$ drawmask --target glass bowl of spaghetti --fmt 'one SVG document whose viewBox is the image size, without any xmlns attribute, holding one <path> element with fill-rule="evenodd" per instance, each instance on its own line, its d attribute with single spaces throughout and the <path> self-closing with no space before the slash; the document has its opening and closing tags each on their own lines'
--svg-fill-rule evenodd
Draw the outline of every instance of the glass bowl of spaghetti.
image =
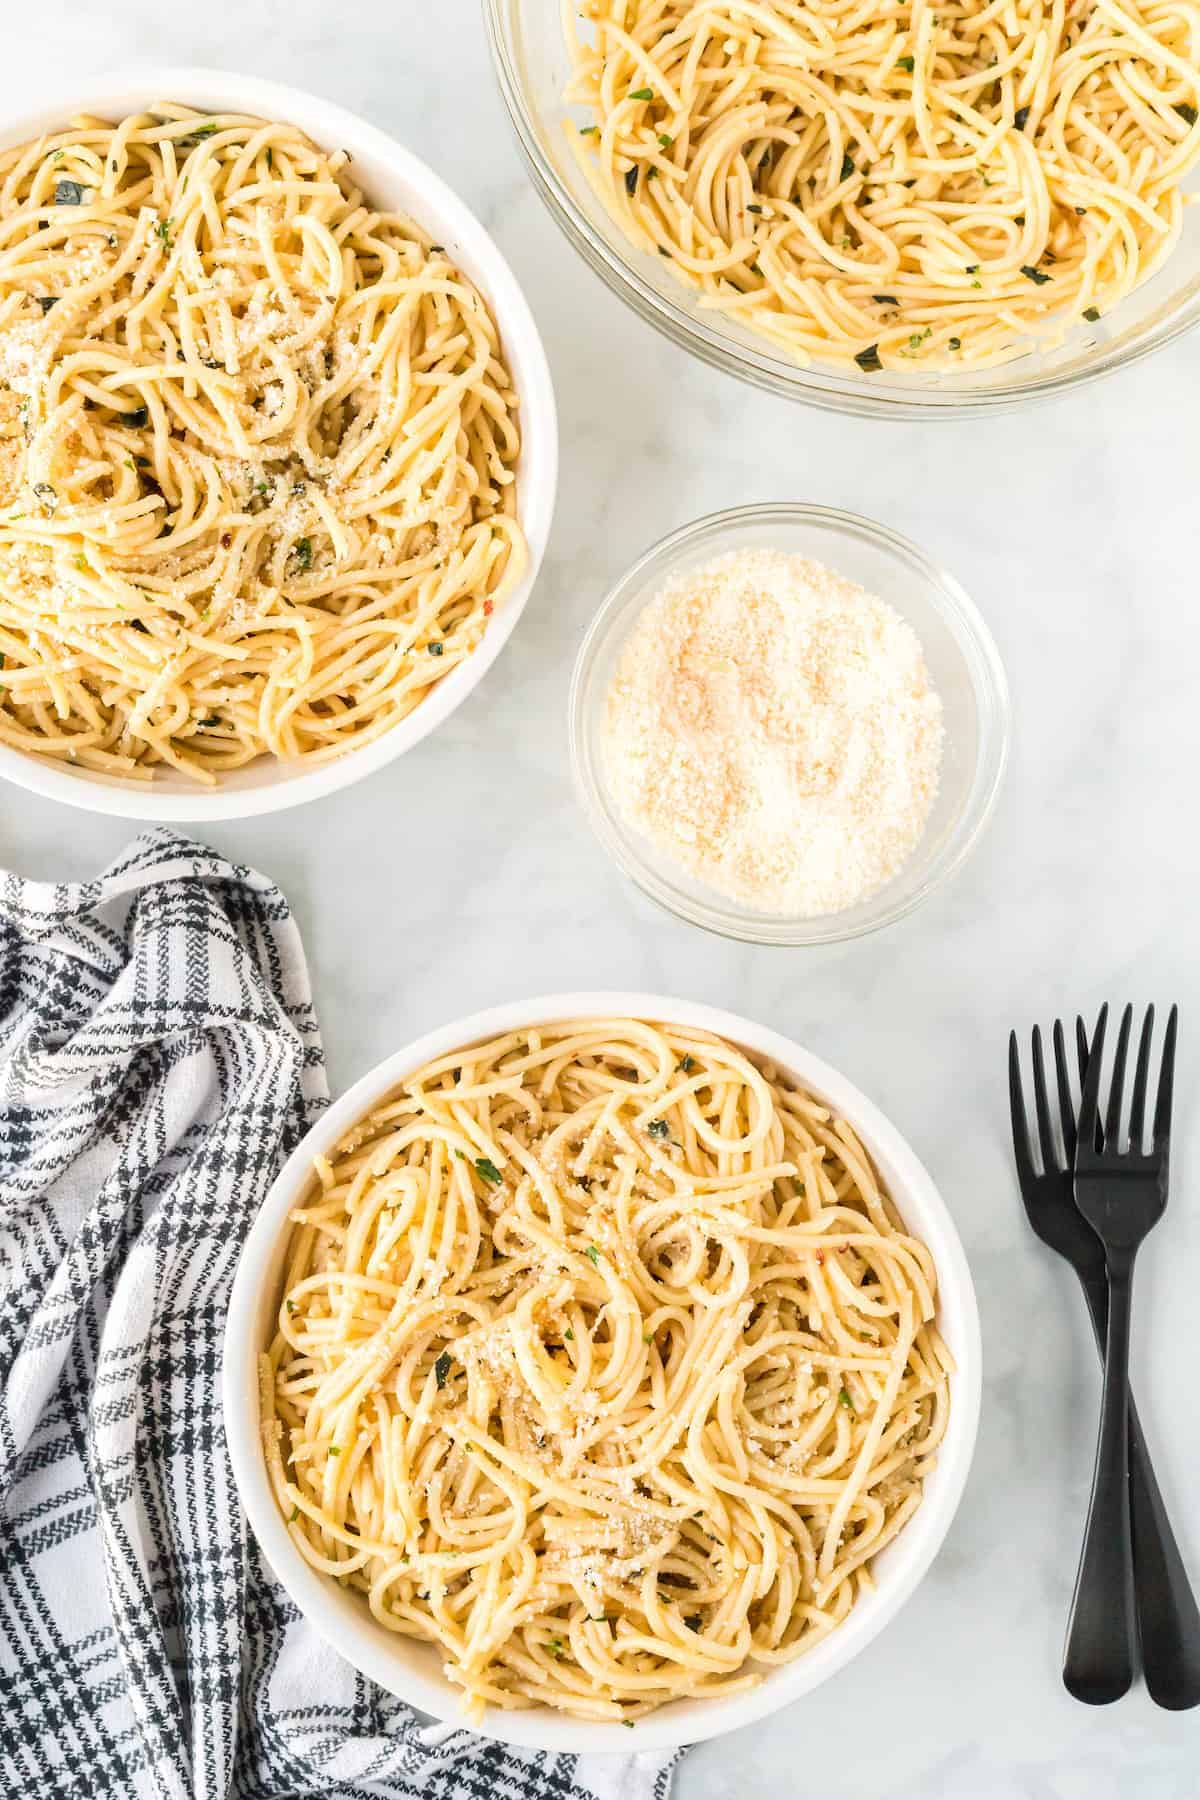
<svg viewBox="0 0 1200 1800">
<path fill-rule="evenodd" d="M 885 1628 L 928 1571 L 956 1512 L 971 1461 L 980 1403 L 981 1333 L 969 1268 L 948 1210 L 903 1136 L 847 1080 L 792 1040 L 735 1015 L 649 993 L 571 993 L 507 1004 L 442 1027 L 389 1057 L 322 1116 L 285 1166 L 245 1240 L 228 1311 L 222 1380 L 227 1442 L 248 1520 L 272 1568 L 304 1615 L 351 1664 L 419 1710 L 503 1741 L 553 1752 L 662 1750 L 748 1725 L 827 1682 Z"/>
<path fill-rule="evenodd" d="M 519 621 L 546 547 L 558 476 L 554 393 L 538 330 L 517 281 L 484 228 L 433 171 L 380 130 L 320 98 L 234 73 L 167 68 L 72 89 L 26 117 L 0 119 L 0 630 L 0 776 L 53 799 L 118 816 L 198 822 L 272 812 L 327 795 L 381 768 L 437 728 L 481 680 Z"/>
<path fill-rule="evenodd" d="M 1074 2 L 1058 15 L 1039 5 L 1002 19 L 979 0 L 932 11 L 903 3 L 880 12 L 796 6 L 601 0 L 484 0 L 500 90 L 537 190 L 569 239 L 604 280 L 643 318 L 704 361 L 774 392 L 861 416 L 932 417 L 1011 407 L 1091 381 L 1173 341 L 1200 316 L 1200 121 L 1200 70 L 1184 16 Z"/>
</svg>

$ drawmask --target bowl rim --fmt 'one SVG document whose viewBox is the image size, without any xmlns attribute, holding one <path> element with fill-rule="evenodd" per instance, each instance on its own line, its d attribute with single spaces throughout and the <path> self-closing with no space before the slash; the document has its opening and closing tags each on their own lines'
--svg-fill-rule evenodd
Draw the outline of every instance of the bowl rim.
<svg viewBox="0 0 1200 1800">
<path fill-rule="evenodd" d="M 888 1625 L 928 1572 L 954 1520 L 970 1470 L 978 1430 L 982 1385 L 982 1337 L 973 1279 L 953 1217 L 926 1169 L 899 1130 L 848 1078 L 786 1036 L 724 1009 L 652 993 L 598 990 L 565 992 L 512 1001 L 475 1012 L 426 1032 L 374 1066 L 323 1112 L 285 1162 L 254 1219 L 238 1260 L 225 1325 L 221 1386 L 226 1442 L 239 1497 L 269 1568 L 318 1634 L 351 1665 L 418 1710 L 496 1741 L 552 1752 L 625 1754 L 665 1750 L 725 1734 L 774 1713 L 834 1676 Z M 882 1172 L 908 1227 L 927 1242 L 938 1274 L 939 1320 L 956 1359 L 948 1426 L 924 1500 L 890 1549 L 894 1561 L 874 1594 L 806 1656 L 770 1671 L 756 1688 L 724 1698 L 674 1703 L 635 1722 L 616 1744 L 613 1725 L 576 1720 L 547 1708 L 509 1712 L 489 1707 L 481 1723 L 467 1725 L 458 1690 L 442 1679 L 398 1669 L 371 1620 L 335 1603 L 350 1598 L 308 1564 L 292 1543 L 271 1491 L 257 1431 L 257 1335 L 264 1280 L 281 1250 L 287 1211 L 308 1181 L 314 1156 L 324 1152 L 378 1100 L 428 1060 L 507 1030 L 584 1016 L 642 1018 L 705 1029 L 774 1061 L 849 1120 Z"/>
<path fill-rule="evenodd" d="M 633 261 L 635 249 L 617 250 L 582 211 L 539 144 L 539 131 L 507 41 L 506 14 L 521 0 L 482 0 L 494 70 L 510 122 L 537 192 L 565 236 L 607 285 L 647 323 L 710 366 L 767 391 L 824 410 L 858 417 L 916 421 L 1008 412 L 1062 394 L 1134 364 L 1200 326 L 1200 304 L 1169 316 L 1133 344 L 1126 343 L 1127 331 L 1083 364 L 1016 382 L 997 380 L 963 391 L 867 385 L 863 378 L 820 366 L 799 364 L 728 337 L 645 279 Z M 1021 358 L 999 368 L 1017 368 Z"/>
<path fill-rule="evenodd" d="M 1012 720 L 1008 681 L 997 644 L 983 616 L 960 582 L 911 539 L 874 519 L 839 508 L 803 502 L 765 502 L 729 508 L 689 521 L 652 544 L 615 580 L 588 625 L 575 656 L 568 696 L 568 732 L 573 781 L 578 799 L 595 836 L 627 878 L 663 910 L 713 934 L 740 942 L 791 947 L 814 947 L 855 940 L 900 921 L 958 873 L 989 825 L 1002 789 L 1009 757 Z M 816 524 L 863 538 L 915 568 L 926 583 L 966 663 L 981 710 L 981 727 L 971 786 L 960 816 L 970 821 L 952 851 L 934 863 L 919 885 L 863 917 L 851 918 L 858 909 L 797 920 L 757 913 L 716 897 L 712 903 L 692 899 L 658 874 L 638 848 L 638 833 L 615 823 L 591 752 L 585 693 L 602 640 L 637 593 L 648 567 L 663 557 L 682 557 L 701 539 L 734 529 L 753 529 L 774 524 Z M 887 895 L 890 883 L 862 904 L 868 906 Z"/>
<path fill-rule="evenodd" d="M 379 126 L 322 95 L 275 81 L 215 68 L 133 63 L 86 81 L 48 85 L 32 107 L 0 112 L 0 146 L 20 143 L 81 111 L 112 112 L 167 99 L 208 109 L 227 109 L 290 122 L 312 137 L 382 162 L 422 196 L 422 223 L 436 223 L 463 252 L 497 322 L 505 347 L 516 346 L 526 374 L 518 400 L 523 459 L 529 466 L 519 482 L 518 512 L 528 547 L 528 563 L 521 578 L 498 611 L 478 647 L 407 716 L 375 740 L 328 763 L 254 787 L 164 791 L 159 784 L 97 775 L 0 743 L 0 776 L 29 792 L 99 814 L 130 819 L 204 823 L 276 813 L 327 796 L 371 775 L 422 741 L 459 707 L 496 661 L 520 619 L 537 581 L 551 531 L 558 485 L 559 435 L 553 382 L 543 341 L 525 293 L 498 245 L 467 203 L 425 162 Z"/>
</svg>

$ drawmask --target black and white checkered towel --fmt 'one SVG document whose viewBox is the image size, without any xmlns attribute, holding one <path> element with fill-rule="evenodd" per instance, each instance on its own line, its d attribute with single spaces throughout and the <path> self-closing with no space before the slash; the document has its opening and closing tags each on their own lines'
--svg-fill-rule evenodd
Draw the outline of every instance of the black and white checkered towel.
<svg viewBox="0 0 1200 1800">
<path fill-rule="evenodd" d="M 672 1759 L 650 1756 L 541 1758 L 421 1721 L 323 1647 L 264 1569 L 239 1509 L 224 1448 L 218 1383 L 222 1322 L 240 1243 L 278 1165 L 327 1098 L 321 1048 L 301 943 L 286 902 L 268 880 L 168 831 L 147 833 L 96 882 L 53 886 L 0 876 L 0 1793 L 15 1800 L 274 1800 L 285 1795 L 450 1800 L 664 1800 Z"/>
</svg>

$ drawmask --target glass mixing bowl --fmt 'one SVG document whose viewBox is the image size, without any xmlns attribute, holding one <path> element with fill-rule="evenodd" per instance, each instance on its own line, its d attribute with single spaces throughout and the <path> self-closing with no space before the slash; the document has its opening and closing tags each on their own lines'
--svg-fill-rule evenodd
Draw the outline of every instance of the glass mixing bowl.
<svg viewBox="0 0 1200 1800">
<path fill-rule="evenodd" d="M 958 583 L 905 538 L 875 522 L 831 508 L 774 503 L 731 510 L 685 526 L 650 549 L 619 581 L 596 614 L 577 655 L 569 701 L 571 755 L 577 786 L 593 830 L 627 876 L 663 907 L 695 925 L 743 941 L 779 945 L 824 944 L 865 935 L 904 916 L 959 868 L 983 831 L 997 797 L 1007 757 L 1009 718 L 1007 685 L 999 654 L 984 621 Z M 821 562 L 890 604 L 917 632 L 932 683 L 942 699 L 945 738 L 938 793 L 926 829 L 907 862 L 890 882 L 853 908 L 812 918 L 758 912 L 699 883 L 621 815 L 608 788 L 603 743 L 607 697 L 617 662 L 642 607 L 681 571 L 744 549 L 782 550 Z"/>
<path fill-rule="evenodd" d="M 619 296 L 676 343 L 711 364 L 765 388 L 830 409 L 865 416 L 920 418 L 1011 408 L 1035 398 L 1058 393 L 1115 370 L 1172 341 L 1200 319 L 1200 206 L 1188 207 L 1180 243 L 1161 271 L 1093 326 L 1080 322 L 1059 347 L 1029 352 L 1000 367 L 965 373 L 929 372 L 861 374 L 829 364 L 798 365 L 735 323 L 699 305 L 697 296 L 667 271 L 660 258 L 644 253 L 628 242 L 592 191 L 569 145 L 563 121 L 589 122 L 581 108 L 569 109 L 563 99 L 570 69 L 559 0 L 483 0 L 499 83 L 537 190 L 572 243 Z M 1193 172 L 1184 191 L 1200 190 L 1200 174 Z"/>
</svg>

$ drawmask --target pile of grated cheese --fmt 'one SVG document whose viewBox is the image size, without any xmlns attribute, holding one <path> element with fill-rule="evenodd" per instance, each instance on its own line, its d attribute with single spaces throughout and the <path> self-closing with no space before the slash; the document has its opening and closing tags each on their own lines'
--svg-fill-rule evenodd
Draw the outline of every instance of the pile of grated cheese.
<svg viewBox="0 0 1200 1800">
<path fill-rule="evenodd" d="M 699 881 L 728 898 L 764 912 L 809 917 L 845 910 L 866 899 L 897 874 L 923 834 L 936 794 L 944 739 L 941 700 L 932 688 L 917 635 L 893 608 L 819 563 L 780 551 L 734 552 L 676 578 L 644 608 L 622 652 L 608 696 L 603 747 L 612 797 L 624 817 Z"/>
</svg>

